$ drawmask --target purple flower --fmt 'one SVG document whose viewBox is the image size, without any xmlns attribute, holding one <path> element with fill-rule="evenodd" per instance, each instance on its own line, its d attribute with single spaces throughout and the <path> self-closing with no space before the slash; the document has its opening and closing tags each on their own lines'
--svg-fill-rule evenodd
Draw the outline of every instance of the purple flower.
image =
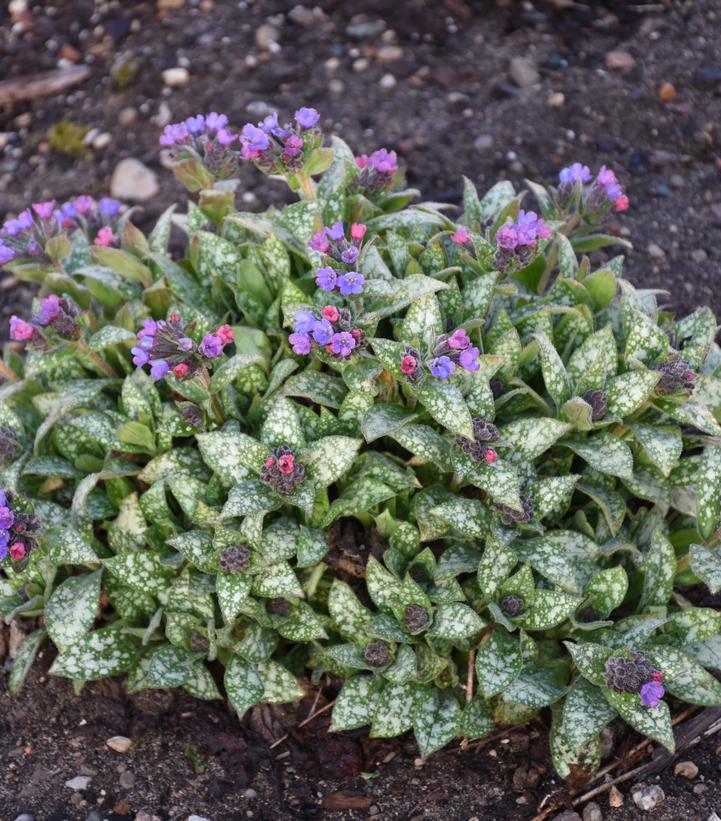
<svg viewBox="0 0 721 821">
<path fill-rule="evenodd" d="M 357 260 L 359 255 L 359 250 L 356 246 L 352 245 L 343 250 L 341 254 L 341 258 L 343 262 L 350 265 L 354 264 Z"/>
<path fill-rule="evenodd" d="M 348 357 L 356 346 L 356 341 L 350 333 L 346 332 L 340 332 L 333 335 L 331 342 L 331 348 L 332 352 L 343 357 Z"/>
<path fill-rule="evenodd" d="M 452 373 L 456 370 L 456 365 L 449 357 L 444 355 L 431 360 L 430 365 L 431 373 L 437 378 L 444 380 L 449 378 Z"/>
<path fill-rule="evenodd" d="M 297 354 L 305 355 L 309 353 L 311 349 L 312 343 L 311 336 L 307 333 L 297 333 L 290 334 L 289 338 L 293 351 Z"/>
<path fill-rule="evenodd" d="M 509 223 L 500 227 L 496 234 L 496 241 L 499 247 L 508 250 L 513 250 L 518 246 L 519 242 L 518 232 L 515 225 Z"/>
<path fill-rule="evenodd" d="M 331 292 L 335 289 L 338 279 L 338 274 L 331 266 L 326 266 L 316 270 L 316 285 L 325 291 Z"/>
<path fill-rule="evenodd" d="M 215 112 L 210 112 L 205 118 L 205 123 L 206 129 L 210 134 L 228 125 L 228 117 L 223 114 L 219 114 Z"/>
<path fill-rule="evenodd" d="M 313 234 L 313 236 L 309 244 L 310 248 L 321 253 L 327 253 L 330 247 L 325 231 L 321 231 Z"/>
<path fill-rule="evenodd" d="M 47 326 L 55 319 L 61 315 L 61 307 L 59 297 L 54 294 L 50 294 L 41 301 L 40 309 L 37 316 L 37 323 L 44 327 Z"/>
<path fill-rule="evenodd" d="M 94 205 L 94 201 L 93 198 L 87 195 L 80 195 L 75 200 L 75 208 L 78 214 L 83 216 L 89 213 L 92 209 Z"/>
<path fill-rule="evenodd" d="M 150 351 L 155 343 L 154 337 L 142 334 L 139 337 L 138 345 L 142 350 Z"/>
<path fill-rule="evenodd" d="M 0 507 L 4 507 L 7 506 L 7 498 L 4 490 L 0 488 Z"/>
<path fill-rule="evenodd" d="M 538 239 L 550 237 L 550 231 L 543 220 L 539 218 L 535 212 L 531 211 L 526 212 L 520 209 L 516 223 L 520 245 L 533 245 Z"/>
<path fill-rule="evenodd" d="M 169 372 L 169 363 L 164 360 L 153 360 L 149 363 L 151 364 L 150 375 L 156 380 L 160 380 Z"/>
<path fill-rule="evenodd" d="M 217 358 L 223 353 L 223 345 L 220 339 L 215 334 L 207 334 L 203 339 L 199 347 L 200 353 L 207 358 Z M 192 340 L 187 340 L 191 342 L 191 349 L 181 348 L 183 350 L 192 350 Z M 181 342 L 188 338 L 186 338 L 179 340 L 179 348 Z"/>
<path fill-rule="evenodd" d="M 205 118 L 202 114 L 190 117 L 185 120 L 185 124 L 188 132 L 192 135 L 196 136 L 202 134 L 205 129 Z"/>
<path fill-rule="evenodd" d="M 237 135 L 234 134 L 227 129 L 222 128 L 217 131 L 216 138 L 218 144 L 225 148 L 229 146 L 237 139 Z"/>
<path fill-rule="evenodd" d="M 562 169 L 559 174 L 559 181 L 562 186 L 570 186 L 577 182 L 584 184 L 590 182 L 592 175 L 589 167 L 578 162 L 576 162 L 571 165 Z"/>
<path fill-rule="evenodd" d="M 468 348 L 471 344 L 470 338 L 468 336 L 467 332 L 463 329 L 457 329 L 448 339 L 448 344 L 451 349 L 463 349 Z"/>
<path fill-rule="evenodd" d="M 69 201 L 64 203 L 54 212 L 53 216 L 61 226 L 68 226 L 77 218 L 78 214 L 75 203 Z"/>
<path fill-rule="evenodd" d="M 347 296 L 361 294 L 365 280 L 364 276 L 357 272 L 351 271 L 341 276 L 338 281 L 339 289 L 343 296 Z"/>
<path fill-rule="evenodd" d="M 325 232 L 329 238 L 335 241 L 339 241 L 344 239 L 345 233 L 342 221 L 338 221 L 330 227 L 325 227 Z"/>
<path fill-rule="evenodd" d="M 132 347 L 131 352 L 133 355 L 133 362 L 137 367 L 141 367 L 148 363 L 150 358 L 148 352 L 145 348 L 140 345 Z"/>
<path fill-rule="evenodd" d="M 4 530 L 0 530 L 0 559 L 6 558 L 9 553 L 7 546 L 10 539 L 10 535 L 8 531 Z"/>
<path fill-rule="evenodd" d="M 301 154 L 303 146 L 303 140 L 299 135 L 291 134 L 284 143 L 284 156 L 287 158 L 293 158 L 297 157 Z"/>
<path fill-rule="evenodd" d="M 55 200 L 38 203 L 33 203 L 32 208 L 41 220 L 49 220 L 52 216 L 55 209 Z"/>
<path fill-rule="evenodd" d="M 374 152 L 368 159 L 368 166 L 380 173 L 385 174 L 394 174 L 398 169 L 397 156 L 394 151 L 389 152 L 384 147 Z"/>
<path fill-rule="evenodd" d="M 2 505 L 4 506 L 0 506 L 0 529 L 5 530 L 9 530 L 12 526 L 15 519 L 13 511 L 8 506 Z"/>
<path fill-rule="evenodd" d="M 152 319 L 146 318 L 143 324 L 142 334 L 151 337 L 155 336 L 159 328 L 159 323 Z"/>
<path fill-rule="evenodd" d="M 279 124 L 277 112 L 273 112 L 266 116 L 260 124 L 260 128 L 268 134 L 276 137 L 279 139 L 284 140 L 291 134 L 291 130 L 288 126 L 282 127 Z"/>
<path fill-rule="evenodd" d="M 11 261 L 15 256 L 14 251 L 0 240 L 0 267 Z"/>
<path fill-rule="evenodd" d="M 466 371 L 473 372 L 478 371 L 480 367 L 478 359 L 480 355 L 480 350 L 476 347 L 470 347 L 460 352 L 459 363 Z"/>
<path fill-rule="evenodd" d="M 315 108 L 301 107 L 295 114 L 295 120 L 300 127 L 305 130 L 314 127 L 320 118 L 320 115 Z"/>
<path fill-rule="evenodd" d="M 316 343 L 320 345 L 325 345 L 330 341 L 334 333 L 333 327 L 329 321 L 325 319 L 315 320 L 312 330 L 312 336 Z"/>
<path fill-rule="evenodd" d="M 606 195 L 609 200 L 614 201 L 623 194 L 622 188 L 616 177 L 615 173 L 604 165 L 600 168 L 596 178 L 596 182 L 600 187 L 604 189 Z"/>
<path fill-rule="evenodd" d="M 267 134 L 261 129 L 249 123 L 243 126 L 241 134 L 244 144 L 250 151 L 257 152 L 261 152 L 270 148 L 270 141 Z"/>
<path fill-rule="evenodd" d="M 658 705 L 665 693 L 664 687 L 662 685 L 659 681 L 651 680 L 642 685 L 639 693 L 641 702 L 644 706 L 652 708 Z"/>
<path fill-rule="evenodd" d="M 309 310 L 305 309 L 296 310 L 294 317 L 294 331 L 298 333 L 309 333 L 312 331 L 317 319 L 315 315 Z"/>
<path fill-rule="evenodd" d="M 191 338 L 187 337 L 180 337 L 177 342 L 177 346 L 181 351 L 185 352 L 189 352 L 193 351 L 195 347 L 195 343 Z"/>
<path fill-rule="evenodd" d="M 159 139 L 160 146 L 171 147 L 185 143 L 188 139 L 189 135 L 185 123 L 178 123 L 176 124 L 170 124 L 165 127 Z"/>
<path fill-rule="evenodd" d="M 99 199 L 98 206 L 99 210 L 102 215 L 109 218 L 115 217 L 119 213 L 121 206 L 120 201 L 107 197 Z"/>
<path fill-rule="evenodd" d="M 35 328 L 28 323 L 14 315 L 10 319 L 10 339 L 16 341 L 26 341 L 32 338 L 35 332 Z"/>
</svg>

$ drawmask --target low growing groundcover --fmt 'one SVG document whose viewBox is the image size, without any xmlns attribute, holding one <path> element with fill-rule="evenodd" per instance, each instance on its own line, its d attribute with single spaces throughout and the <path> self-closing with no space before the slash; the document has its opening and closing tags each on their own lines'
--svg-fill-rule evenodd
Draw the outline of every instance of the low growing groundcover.
<svg viewBox="0 0 721 821">
<path fill-rule="evenodd" d="M 715 316 L 704 307 L 681 319 L 657 302 L 662 291 L 636 289 L 622 277 L 623 259 L 606 251 L 627 243 L 602 231 L 609 215 L 630 205 L 612 169 L 572 164 L 552 189 L 530 182 L 522 193 L 503 180 L 482 196 L 464 179 L 462 213 L 406 187 L 394 151 L 356 156 L 340 138 L 323 136 L 318 111 L 302 106 L 287 124 L 275 114 L 235 132 L 224 115 L 210 113 L 168 126 L 159 139 L 192 196 L 183 215 L 171 206 L 147 236 L 134 225 L 134 211 L 109 198 L 36 203 L 0 228 L 0 264 L 18 278 L 42 285 L 31 312 L 11 319 L 11 339 L 0 365 L 0 613 L 32 628 L 11 671 L 11 690 L 18 692 L 38 650 L 48 638 L 59 650 L 51 672 L 72 679 L 81 699 L 83 681 L 124 674 L 129 689 L 181 687 L 203 700 L 227 697 L 240 717 L 256 703 L 294 701 L 324 679 L 336 688 L 332 730 L 368 727 L 377 738 L 413 731 L 423 757 L 457 738 L 482 738 L 498 723 L 521 723 L 548 707 L 553 765 L 565 777 L 574 763 L 593 771 L 600 760 L 600 732 L 619 719 L 672 749 L 670 703 L 720 704 L 721 685 L 707 669 L 721 669 L 720 613 L 693 604 L 683 591 L 700 582 L 721 590 L 721 358 Z M 327 561 L 329 527 L 350 516 L 385 545 L 381 560 L 370 555 L 359 577 L 348 578 Z M 298 201 L 254 214 L 235 210 L 236 171 L 243 161 L 290 186 Z M 186 238 L 183 255 L 171 251 L 170 232 Z"/>
</svg>

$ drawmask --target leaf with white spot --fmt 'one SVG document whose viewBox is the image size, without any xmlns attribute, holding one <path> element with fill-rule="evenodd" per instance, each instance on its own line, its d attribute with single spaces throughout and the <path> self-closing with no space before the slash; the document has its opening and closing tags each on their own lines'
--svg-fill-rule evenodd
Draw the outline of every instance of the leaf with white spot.
<svg viewBox="0 0 721 821">
<path fill-rule="evenodd" d="M 203 459 L 208 466 L 218 475 L 225 486 L 230 486 L 238 483 L 259 472 L 269 449 L 249 436 L 232 430 L 222 430 L 197 435 L 196 439 Z"/>
<path fill-rule="evenodd" d="M 261 430 L 260 438 L 262 442 L 270 448 L 286 444 L 292 448 L 301 448 L 304 444 L 304 437 L 302 427 L 293 403 L 289 400 L 282 396 L 276 396 L 273 400 Z"/>
<path fill-rule="evenodd" d="M 443 381 L 427 376 L 423 381 L 412 386 L 412 390 L 418 399 L 434 419 L 452 433 L 469 438 L 473 437 L 471 416 L 462 394 L 457 386 L 448 381 Z"/>
<path fill-rule="evenodd" d="M 721 525 L 721 448 L 709 445 L 704 450 L 699 467 L 699 471 L 696 483 L 696 507 L 698 528 L 704 539 L 709 539 Z"/>
<path fill-rule="evenodd" d="M 560 699 L 566 691 L 565 676 L 562 670 L 546 667 L 526 667 L 509 687 L 504 691 L 504 697 L 513 702 L 528 707 L 537 708 L 551 705 Z"/>
<path fill-rule="evenodd" d="M 216 580 L 216 592 L 220 608 L 226 623 L 232 624 L 241 612 L 244 603 L 248 597 L 251 587 L 250 579 L 241 573 L 218 573 Z"/>
<path fill-rule="evenodd" d="M 333 501 L 323 521 L 323 527 L 328 525 L 341 516 L 350 516 L 368 511 L 378 504 L 395 496 L 396 491 L 383 482 L 369 477 L 355 480 L 345 488 L 339 497 Z"/>
<path fill-rule="evenodd" d="M 148 593 L 155 594 L 162 592 L 168 587 L 174 571 L 170 568 L 164 565 L 159 554 L 145 550 L 116 556 L 104 560 L 104 564 L 111 574 L 128 587 L 140 589 Z"/>
<path fill-rule="evenodd" d="M 188 562 L 200 570 L 209 573 L 214 573 L 217 566 L 218 557 L 213 545 L 212 537 L 209 533 L 199 530 L 193 530 L 182 533 L 166 542 L 179 551 Z"/>
<path fill-rule="evenodd" d="M 326 488 L 342 477 L 353 465 L 355 458 L 362 443 L 362 439 L 343 436 L 328 436 L 318 440 L 310 447 L 303 452 L 302 458 L 310 478 L 316 488 Z"/>
<path fill-rule="evenodd" d="M 644 575 L 640 606 L 642 610 L 654 606 L 666 606 L 673 591 L 673 581 L 676 570 L 676 558 L 674 549 L 671 543 L 661 531 L 657 530 L 653 533 L 650 546 L 644 557 L 642 567 Z"/>
<path fill-rule="evenodd" d="M 570 503 L 579 476 L 575 474 L 565 476 L 557 476 L 539 477 L 538 482 L 532 486 L 531 493 L 534 503 L 535 517 L 539 520 L 549 516 L 559 516 L 566 511 Z"/>
<path fill-rule="evenodd" d="M 572 441 L 566 440 L 562 444 L 572 450 L 593 468 L 601 473 L 626 479 L 633 478 L 633 455 L 627 444 L 609 433 L 603 431 L 584 440 Z"/>
<path fill-rule="evenodd" d="M 489 704 L 486 699 L 480 696 L 475 696 L 471 702 L 464 707 L 461 721 L 460 734 L 471 739 L 477 739 L 482 738 L 490 733 L 496 724 Z"/>
<path fill-rule="evenodd" d="M 306 642 L 329 638 L 320 618 L 308 604 L 303 601 L 298 601 L 287 616 L 278 622 L 277 629 L 279 634 L 288 641 L 297 642 Z"/>
<path fill-rule="evenodd" d="M 505 691 L 519 676 L 523 663 L 521 646 L 518 640 L 500 625 L 496 625 L 487 641 L 479 646 L 476 655 L 475 668 L 479 691 L 486 699 Z"/>
<path fill-rule="evenodd" d="M 362 605 L 349 585 L 339 579 L 335 579 L 331 587 L 328 598 L 328 610 L 335 625 L 342 636 L 349 640 L 356 640 L 365 635 L 369 629 L 371 613 Z"/>
<path fill-rule="evenodd" d="M 371 724 L 377 707 L 379 692 L 383 686 L 383 679 L 372 675 L 359 674 L 347 679 L 336 699 L 332 712 L 331 731 L 351 730 Z"/>
<path fill-rule="evenodd" d="M 387 570 L 371 555 L 368 560 L 366 567 L 366 584 L 370 597 L 379 609 L 388 612 L 392 612 L 394 607 L 399 600 L 402 592 L 401 586 L 397 579 Z"/>
<path fill-rule="evenodd" d="M 99 560 L 89 540 L 74 527 L 63 527 L 61 528 L 54 528 L 48 531 L 45 541 L 48 548 L 48 556 L 54 564 L 81 564 L 98 562 Z"/>
<path fill-rule="evenodd" d="M 675 745 L 669 708 L 665 701 L 661 701 L 657 706 L 650 708 L 643 705 L 637 693 L 618 693 L 604 686 L 602 691 L 611 707 L 629 724 L 642 735 L 657 741 L 673 753 Z"/>
<path fill-rule="evenodd" d="M 401 683 L 403 684 L 390 683 L 383 689 L 377 701 L 370 733 L 370 738 L 386 738 L 400 735 L 412 727 L 413 712 L 415 705 L 418 685 L 413 682 Z"/>
<path fill-rule="evenodd" d="M 130 639 L 114 626 L 87 633 L 74 644 L 66 648 L 55 660 L 50 670 L 50 674 L 86 681 L 112 677 L 128 670 L 136 660 L 136 652 Z"/>
<path fill-rule="evenodd" d="M 564 422 L 549 418 L 528 418 L 514 421 L 500 428 L 500 440 L 504 450 L 510 454 L 517 455 L 525 459 L 533 460 L 545 452 L 570 430 L 570 425 Z"/>
<path fill-rule="evenodd" d="M 716 706 L 721 704 L 721 683 L 703 668 L 699 662 L 681 650 L 670 647 L 655 647 L 648 650 L 648 655 L 655 667 L 663 673 L 663 686 L 672 695 L 688 703 L 709 706 Z"/>
<path fill-rule="evenodd" d="M 629 583 L 627 574 L 623 566 L 619 566 L 601 570 L 589 581 L 584 590 L 584 595 L 588 601 L 588 605 L 598 613 L 600 618 L 607 618 L 609 614 L 623 603 L 627 592 Z"/>
<path fill-rule="evenodd" d="M 253 580 L 253 590 L 257 595 L 270 598 L 283 597 L 287 596 L 301 599 L 304 593 L 292 568 L 287 562 L 278 562 L 263 569 Z"/>
<path fill-rule="evenodd" d="M 695 644 L 721 632 L 721 612 L 709 607 L 687 607 L 686 609 L 674 612 L 668 615 L 664 625 L 665 637 L 671 639 L 671 643 L 677 646 L 684 647 Z"/>
<path fill-rule="evenodd" d="M 401 325 L 399 340 L 415 347 L 429 347 L 435 337 L 441 334 L 444 329 L 443 319 L 439 302 L 435 294 L 428 294 L 416 300 L 411 304 Z"/>
<path fill-rule="evenodd" d="M 535 592 L 533 604 L 523 623 L 524 628 L 528 631 L 547 630 L 560 624 L 566 620 L 579 604 L 582 599 L 564 591 L 539 589 Z"/>
<path fill-rule="evenodd" d="M 562 531 L 557 533 L 548 533 L 542 537 L 530 539 L 518 540 L 514 543 L 514 548 L 520 559 L 528 563 L 538 572 L 550 581 L 571 593 L 580 593 L 595 570 L 592 556 L 584 555 L 582 549 L 572 553 L 569 547 L 569 541 L 580 549 L 588 540 L 581 535 L 568 531 Z"/>
<path fill-rule="evenodd" d="M 648 458 L 659 470 L 663 476 L 668 477 L 674 467 L 678 464 L 683 448 L 683 442 L 679 429 L 674 426 L 655 426 L 637 423 L 629 426 L 633 432 L 634 436 Z"/>
<path fill-rule="evenodd" d="M 443 747 L 458 735 L 461 721 L 461 709 L 457 698 L 451 690 L 440 690 L 429 684 L 420 690 L 416 698 L 412 721 L 415 738 L 418 744 L 421 757 L 425 758 Z"/>
<path fill-rule="evenodd" d="M 399 405 L 382 404 L 371 406 L 364 416 L 360 427 L 366 442 L 370 443 L 384 436 L 392 434 L 412 422 L 417 418 L 417 414 L 407 414 Z"/>
<path fill-rule="evenodd" d="M 268 703 L 282 703 L 291 702 L 303 698 L 305 692 L 296 678 L 284 667 L 275 661 L 269 660 L 258 664 L 257 668 L 264 685 L 262 701 Z"/>
<path fill-rule="evenodd" d="M 576 386 L 576 393 L 581 394 L 590 389 L 602 389 L 608 378 L 616 373 L 617 367 L 617 350 L 612 327 L 609 325 L 587 337 L 573 353 L 567 365 L 568 372 Z"/>
<path fill-rule="evenodd" d="M 486 546 L 478 568 L 478 580 L 479 586 L 485 598 L 489 600 L 493 598 L 503 582 L 509 575 L 518 562 L 518 558 L 514 550 L 509 546 L 493 538 L 487 538 Z"/>
<path fill-rule="evenodd" d="M 661 374 L 657 371 L 643 370 L 632 370 L 609 379 L 605 388 L 608 405 L 608 412 L 612 414 L 623 418 L 633 413 L 652 397 Z"/>
<path fill-rule="evenodd" d="M 434 615 L 432 629 L 429 634 L 453 642 L 469 640 L 483 629 L 484 623 L 475 611 L 468 605 L 458 602 L 439 604 Z"/>
<path fill-rule="evenodd" d="M 36 630 L 25 637 L 14 659 L 8 682 L 8 688 L 11 694 L 16 695 L 22 688 L 23 684 L 41 646 L 48 634 L 46 630 L 41 628 Z"/>
<path fill-rule="evenodd" d="M 92 627 L 98 611 L 100 596 L 100 581 L 102 569 L 92 573 L 70 577 L 57 587 L 45 606 L 45 624 L 50 638 L 61 651 L 82 638 Z"/>
<path fill-rule="evenodd" d="M 689 549 L 689 555 L 690 565 L 693 572 L 701 581 L 707 585 L 711 593 L 714 594 L 721 590 L 721 554 L 718 548 L 710 548 L 702 545 L 692 544 Z"/>
<path fill-rule="evenodd" d="M 612 536 L 616 536 L 622 526 L 627 512 L 625 499 L 617 492 L 599 484 L 580 482 L 576 486 L 578 490 L 592 499 L 602 512 Z"/>
<path fill-rule="evenodd" d="M 235 485 L 230 491 L 221 515 L 223 519 L 242 517 L 257 513 L 276 510 L 282 505 L 280 498 L 266 485 L 258 480 L 247 480 Z"/>
<path fill-rule="evenodd" d="M 297 567 L 302 568 L 309 567 L 314 565 L 321 561 L 326 555 L 330 548 L 326 540 L 326 535 L 324 531 L 316 528 L 311 528 L 301 525 L 297 545 Z"/>
<path fill-rule="evenodd" d="M 667 356 L 669 348 L 669 340 L 664 330 L 660 327 L 646 314 L 636 309 L 629 309 L 626 316 L 627 332 L 625 354 L 627 360 L 636 359 L 646 364 L 650 364 L 659 358 L 663 359 Z"/>
<path fill-rule="evenodd" d="M 224 686 L 230 702 L 241 719 L 248 709 L 260 701 L 264 692 L 264 684 L 255 666 L 248 663 L 239 656 L 233 655 L 226 667 L 224 678 Z"/>
<path fill-rule="evenodd" d="M 606 662 L 612 654 L 613 650 L 598 644 L 587 642 L 577 642 L 565 641 L 564 643 L 581 675 L 592 684 L 599 687 L 605 685 L 604 675 Z"/>
<path fill-rule="evenodd" d="M 306 398 L 317 404 L 336 409 L 340 407 L 348 391 L 342 380 L 335 376 L 317 371 L 311 370 L 307 370 L 290 377 L 283 385 L 282 390 L 283 396 Z"/>
<path fill-rule="evenodd" d="M 544 334 L 533 334 L 539 345 L 539 352 L 543 377 L 546 388 L 558 408 L 571 396 L 572 387 L 570 378 L 562 361 L 556 349 L 550 339 Z"/>
</svg>

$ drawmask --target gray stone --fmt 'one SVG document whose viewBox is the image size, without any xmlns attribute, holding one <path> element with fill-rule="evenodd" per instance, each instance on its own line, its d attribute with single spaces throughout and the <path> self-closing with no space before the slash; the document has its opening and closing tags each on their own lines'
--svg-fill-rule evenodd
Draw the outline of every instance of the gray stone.
<svg viewBox="0 0 721 821">
<path fill-rule="evenodd" d="M 141 809 L 136 815 L 134 821 L 160 821 L 160 817 L 144 809 Z"/>
<path fill-rule="evenodd" d="M 247 788 L 244 792 L 245 797 L 251 799 L 255 799 L 258 795 L 257 791 L 251 788 Z"/>
<path fill-rule="evenodd" d="M 377 59 L 382 62 L 391 62 L 402 59 L 404 54 L 403 50 L 400 46 L 394 45 L 386 45 L 377 50 Z"/>
<path fill-rule="evenodd" d="M 565 811 L 560 814 L 554 817 L 552 821 L 582 821 L 581 816 L 577 813 L 573 811 Z"/>
<path fill-rule="evenodd" d="M 539 81 L 540 77 L 535 61 L 528 57 L 522 56 L 516 56 L 511 59 L 509 66 L 509 75 L 512 81 L 518 86 L 522 88 L 534 85 Z"/>
<path fill-rule="evenodd" d="M 393 74 L 387 73 L 382 76 L 379 81 L 379 87 L 385 90 L 389 90 L 395 87 L 397 83 L 396 79 Z"/>
<path fill-rule="evenodd" d="M 189 816 L 188 815 L 187 821 L 211 821 L 211 819 L 209 819 L 203 816 L 200 816 L 193 814 Z"/>
<path fill-rule="evenodd" d="M 277 44 L 280 36 L 280 33 L 277 28 L 267 23 L 264 23 L 255 31 L 255 42 L 257 47 L 262 50 L 269 50 L 273 45 Z"/>
<path fill-rule="evenodd" d="M 487 151 L 493 147 L 494 140 L 492 135 L 488 134 L 480 134 L 474 141 L 473 146 L 475 150 L 482 151 Z"/>
<path fill-rule="evenodd" d="M 706 251 L 702 248 L 698 248 L 691 251 L 691 258 L 695 263 L 700 265 L 704 263 L 708 260 L 708 255 Z"/>
<path fill-rule="evenodd" d="M 584 808 L 582 815 L 583 821 L 603 821 L 603 816 L 601 808 L 599 804 L 595 802 L 589 802 Z"/>
<path fill-rule="evenodd" d="M 652 259 L 659 260 L 665 258 L 665 253 L 662 248 L 655 243 L 651 242 L 647 247 L 647 252 L 648 256 Z"/>
<path fill-rule="evenodd" d="M 91 778 L 87 776 L 77 776 L 65 782 L 65 786 L 73 790 L 77 791 L 81 791 L 86 790 L 91 780 Z"/>
<path fill-rule="evenodd" d="M 113 750 L 120 753 L 124 753 L 128 751 L 132 745 L 132 740 L 124 736 L 114 736 L 106 740 L 106 745 Z"/>
<path fill-rule="evenodd" d="M 115 168 L 112 174 L 110 188 L 112 196 L 122 200 L 128 200 L 145 201 L 158 194 L 159 186 L 156 174 L 136 158 L 125 158 Z"/>
<path fill-rule="evenodd" d="M 125 771 L 120 775 L 119 782 L 122 788 L 127 790 L 132 788 L 135 784 L 136 779 L 133 773 L 129 771 Z"/>
<path fill-rule="evenodd" d="M 346 34 L 355 39 L 362 39 L 376 36 L 382 33 L 386 28 L 386 22 L 381 19 L 370 19 L 363 15 L 357 15 L 352 18 L 350 23 L 346 28 Z"/>
<path fill-rule="evenodd" d="M 640 785 L 632 788 L 632 798 L 637 807 L 647 812 L 653 810 L 661 804 L 665 799 L 665 794 L 661 787 L 654 785 L 644 787 Z"/>
<path fill-rule="evenodd" d="M 16 817 L 15 821 L 35 821 L 35 819 L 33 815 L 29 813 L 24 813 Z"/>
</svg>

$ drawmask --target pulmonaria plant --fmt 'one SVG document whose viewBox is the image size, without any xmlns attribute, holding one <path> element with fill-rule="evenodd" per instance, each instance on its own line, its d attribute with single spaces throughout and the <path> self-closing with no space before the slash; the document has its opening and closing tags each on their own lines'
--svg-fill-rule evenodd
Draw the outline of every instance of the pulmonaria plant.
<svg viewBox="0 0 721 821">
<path fill-rule="evenodd" d="M 551 753 L 559 775 L 599 766 L 603 728 L 615 721 L 672 748 L 671 716 L 680 703 L 720 704 L 721 686 L 707 668 L 721 670 L 720 613 L 703 595 L 721 590 L 721 359 L 713 314 L 702 307 L 682 319 L 622 278 L 623 260 L 607 251 L 625 242 L 602 230 L 607 217 L 627 204 L 615 174 L 569 165 L 555 189 L 528 182 L 531 195 L 501 181 L 481 197 L 466 179 L 460 217 L 401 186 L 396 155 L 383 149 L 359 158 L 335 135 L 324 146 L 317 111 L 299 107 L 290 126 L 276 115 L 238 131 L 222 114 L 200 115 L 168 128 L 161 139 L 181 180 L 198 195 L 182 216 L 168 209 L 147 236 L 132 224 L 132 212 L 80 197 L 69 205 L 39 204 L 4 225 L 1 265 L 41 288 L 33 309 L 11 319 L 11 337 L 0 366 L 0 613 L 30 630 L 14 663 L 9 686 L 17 692 L 37 650 L 49 638 L 58 650 L 50 672 L 78 682 L 124 674 L 130 691 L 179 686 L 201 699 L 227 698 L 240 716 L 260 702 L 293 701 L 330 681 L 334 732 L 368 726 L 375 738 L 414 732 L 423 757 L 456 739 L 485 737 L 495 725 L 549 719 Z M 235 210 L 233 176 L 241 155 L 300 193 L 300 201 L 256 215 Z"/>
</svg>

